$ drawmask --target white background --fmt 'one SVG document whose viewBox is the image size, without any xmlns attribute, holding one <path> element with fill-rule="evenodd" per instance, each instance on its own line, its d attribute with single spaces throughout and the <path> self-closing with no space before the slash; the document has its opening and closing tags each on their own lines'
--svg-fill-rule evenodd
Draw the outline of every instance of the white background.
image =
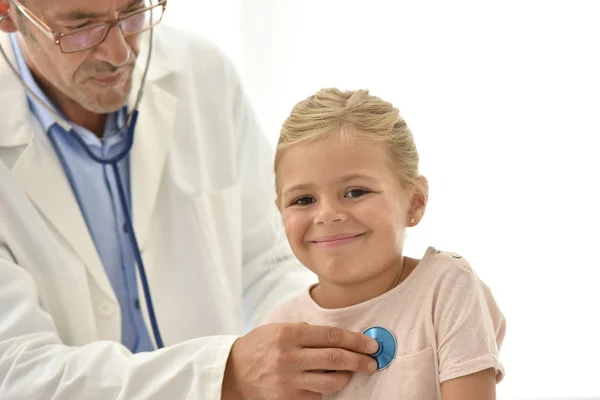
<svg viewBox="0 0 600 400">
<path fill-rule="evenodd" d="M 423 223 L 408 233 L 407 246 L 409 255 L 419 256 L 428 245 L 463 254 L 485 282 L 489 284 L 508 321 L 507 338 L 500 354 L 508 375 L 498 388 L 499 399 L 600 397 L 599 364 L 600 270 L 600 139 L 600 1 L 478 1 L 464 2 L 313 0 L 171 0 L 164 22 L 207 35 L 236 62 L 268 138 L 275 144 L 279 128 L 294 104 L 322 87 L 365 88 L 398 106 L 412 129 L 422 158 L 421 169 L 430 181 L 430 203 Z"/>
</svg>

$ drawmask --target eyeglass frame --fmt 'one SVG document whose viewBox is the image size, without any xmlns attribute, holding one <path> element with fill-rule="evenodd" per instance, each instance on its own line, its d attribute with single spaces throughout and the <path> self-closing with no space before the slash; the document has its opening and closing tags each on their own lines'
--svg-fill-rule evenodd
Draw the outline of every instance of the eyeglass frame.
<svg viewBox="0 0 600 400">
<path fill-rule="evenodd" d="M 18 0 L 11 0 L 20 12 L 34 25 L 50 38 L 60 49 L 63 54 L 70 54 L 79 52 L 89 50 L 103 43 L 111 29 L 120 25 L 123 20 L 153 9 L 162 6 L 162 11 L 161 18 L 154 24 L 136 33 L 138 34 L 153 28 L 159 24 L 162 20 L 163 15 L 166 10 L 167 0 L 158 0 L 158 3 L 130 13 L 124 16 L 88 27 L 77 29 L 67 33 L 56 32 L 51 28 Z M 80 50 L 69 52 L 62 51 L 61 41 L 63 37 L 75 34 L 88 30 L 94 29 L 103 25 L 107 27 L 103 38 L 96 45 Z"/>
</svg>

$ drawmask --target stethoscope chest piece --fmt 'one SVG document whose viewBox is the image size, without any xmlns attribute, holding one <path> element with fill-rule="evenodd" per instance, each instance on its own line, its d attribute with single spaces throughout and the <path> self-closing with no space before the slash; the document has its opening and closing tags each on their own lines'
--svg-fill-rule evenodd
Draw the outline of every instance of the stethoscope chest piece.
<svg viewBox="0 0 600 400">
<path fill-rule="evenodd" d="M 394 359 L 396 354 L 397 344 L 396 338 L 394 336 L 388 329 L 376 326 L 375 327 L 371 327 L 362 332 L 364 334 L 376 340 L 379 344 L 379 350 L 375 353 L 370 355 L 378 362 L 378 371 L 386 368 L 391 364 Z"/>
</svg>

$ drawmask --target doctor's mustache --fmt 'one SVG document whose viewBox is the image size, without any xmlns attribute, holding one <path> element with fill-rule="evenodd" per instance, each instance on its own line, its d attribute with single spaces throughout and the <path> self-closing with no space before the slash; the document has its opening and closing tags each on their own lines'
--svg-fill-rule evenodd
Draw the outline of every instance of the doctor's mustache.
<svg viewBox="0 0 600 400">
<path fill-rule="evenodd" d="M 133 69 L 137 59 L 137 55 L 131 50 L 129 60 L 124 65 L 118 66 L 105 62 L 97 62 L 91 63 L 87 65 L 83 65 L 76 71 L 75 76 L 75 81 L 84 81 L 88 79 L 97 75 L 108 75 L 117 73 L 119 71 L 125 71 L 129 69 Z"/>
</svg>

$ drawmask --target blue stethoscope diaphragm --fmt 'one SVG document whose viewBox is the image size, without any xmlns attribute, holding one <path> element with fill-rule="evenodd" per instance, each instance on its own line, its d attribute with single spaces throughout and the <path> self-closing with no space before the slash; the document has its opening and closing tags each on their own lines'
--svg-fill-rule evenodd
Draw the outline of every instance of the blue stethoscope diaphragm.
<svg viewBox="0 0 600 400">
<path fill-rule="evenodd" d="M 379 344 L 379 349 L 376 353 L 369 355 L 377 361 L 378 365 L 378 371 L 387 368 L 395 358 L 397 346 L 397 341 L 393 334 L 387 329 L 382 327 L 374 326 L 367 329 L 362 333 L 376 340 Z"/>
</svg>

